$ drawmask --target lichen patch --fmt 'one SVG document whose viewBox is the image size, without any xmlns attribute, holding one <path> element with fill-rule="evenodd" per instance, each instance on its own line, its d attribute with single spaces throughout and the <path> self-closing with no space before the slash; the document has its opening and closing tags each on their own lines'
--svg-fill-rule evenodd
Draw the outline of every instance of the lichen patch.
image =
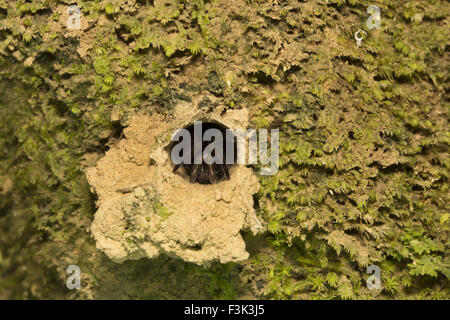
<svg viewBox="0 0 450 320">
<path fill-rule="evenodd" d="M 98 207 L 91 229 L 98 248 L 114 261 L 121 262 L 129 259 L 152 258 L 164 253 L 198 264 L 206 264 L 213 261 L 218 261 L 222 263 L 241 261 L 249 258 L 240 231 L 249 228 L 254 234 L 264 229 L 253 208 L 253 196 L 259 189 L 259 182 L 252 170 L 244 165 L 237 164 L 232 167 L 230 180 L 221 181 L 212 185 L 203 185 L 196 183 L 190 183 L 188 178 L 182 174 L 173 173 L 168 147 L 172 133 L 182 127 L 197 120 L 217 121 L 230 128 L 248 128 L 248 113 L 246 109 L 228 111 L 222 116 L 218 113 L 210 114 L 197 108 L 192 104 L 181 104 L 176 109 L 173 116 L 169 119 L 159 115 L 138 114 L 131 117 L 128 125 L 124 130 L 124 137 L 117 145 L 112 147 L 95 167 L 87 169 L 86 174 L 92 189 L 98 196 Z"/>
</svg>

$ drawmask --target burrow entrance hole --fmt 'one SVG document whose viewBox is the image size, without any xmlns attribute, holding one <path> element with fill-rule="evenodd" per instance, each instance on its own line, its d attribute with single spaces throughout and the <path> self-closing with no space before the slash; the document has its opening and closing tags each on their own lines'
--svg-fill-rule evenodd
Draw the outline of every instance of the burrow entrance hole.
<svg viewBox="0 0 450 320">
<path fill-rule="evenodd" d="M 183 176 L 192 183 L 207 184 L 214 184 L 224 180 L 229 180 L 232 173 L 232 168 L 236 162 L 237 156 L 237 139 L 233 132 L 226 126 L 218 122 L 204 121 L 199 121 L 201 125 L 200 135 L 195 133 L 195 129 L 196 123 L 191 123 L 184 127 L 189 133 L 189 140 L 184 143 L 184 136 L 180 136 L 169 144 L 168 152 L 173 165 L 173 173 L 178 174 Z M 210 129 L 218 129 L 222 138 L 222 144 L 219 139 L 216 143 L 214 134 L 210 139 L 204 134 Z M 205 159 L 209 153 L 215 161 L 211 164 L 208 164 Z M 183 160 L 180 164 L 176 164 L 172 156 L 183 158 Z M 195 145 L 197 146 L 197 150 L 201 150 L 201 155 L 195 152 Z M 227 153 L 228 159 L 232 159 L 232 163 L 227 163 Z M 216 148 L 211 147 L 215 143 Z M 197 157 L 197 161 L 193 161 L 195 157 Z M 184 147 L 180 147 L 182 142 Z M 184 152 L 188 153 L 184 157 Z M 200 164 L 194 162 L 201 162 Z"/>
</svg>

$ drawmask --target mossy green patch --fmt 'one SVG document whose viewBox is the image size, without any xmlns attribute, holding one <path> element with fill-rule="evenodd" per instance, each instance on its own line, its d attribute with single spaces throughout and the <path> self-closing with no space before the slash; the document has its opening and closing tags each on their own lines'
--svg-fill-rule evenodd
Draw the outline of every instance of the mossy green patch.
<svg viewBox="0 0 450 320">
<path fill-rule="evenodd" d="M 254 297 L 258 298 L 365 299 L 405 298 L 448 299 L 449 172 L 448 29 L 448 1 L 382 1 L 380 30 L 366 28 L 368 1 L 323 0 L 311 2 L 285 1 L 244 1 L 231 3 L 217 0 L 133 2 L 85 1 L 78 5 L 89 24 L 83 35 L 90 35 L 92 48 L 84 59 L 77 53 L 84 39 L 71 36 L 55 4 L 47 1 L 0 1 L 0 274 L 0 296 L 16 298 L 219 298 Z M 205 90 L 215 95 L 226 108 L 249 108 L 254 128 L 280 128 L 280 171 L 274 176 L 260 178 L 261 189 L 256 198 L 258 213 L 268 223 L 268 231 L 261 239 L 245 235 L 252 248 L 249 260 L 242 264 L 218 265 L 202 268 L 163 256 L 153 261 L 129 261 L 117 266 L 96 250 L 87 230 L 92 220 L 95 204 L 82 170 L 86 154 L 105 152 L 116 131 L 109 119 L 114 109 L 126 124 L 126 115 L 137 110 L 169 114 L 180 100 L 190 100 Z M 66 266 L 79 263 L 83 273 L 82 290 L 73 293 L 65 288 Z M 370 291 L 365 284 L 367 266 L 374 264 L 381 268 L 382 292 Z M 353 33 L 362 28 L 369 34 L 357 48 Z M 163 217 L 169 212 L 155 203 Z M 66 1 L 57 2 L 65 9 Z"/>
</svg>

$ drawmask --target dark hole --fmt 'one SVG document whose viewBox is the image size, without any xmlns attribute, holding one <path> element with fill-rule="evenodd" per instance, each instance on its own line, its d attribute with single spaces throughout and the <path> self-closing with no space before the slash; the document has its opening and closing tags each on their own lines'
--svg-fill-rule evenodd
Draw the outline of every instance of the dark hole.
<svg viewBox="0 0 450 320">
<path fill-rule="evenodd" d="M 223 180 L 229 179 L 230 169 L 236 161 L 237 157 L 237 140 L 234 133 L 227 135 L 227 127 L 219 123 L 213 122 L 205 122 L 201 121 L 201 135 L 195 136 L 195 124 L 191 124 L 183 128 L 189 132 L 191 141 L 184 145 L 189 145 L 189 149 L 181 149 L 179 156 L 183 158 L 183 150 L 190 153 L 190 159 L 186 162 L 184 158 L 180 165 L 174 165 L 174 173 L 179 174 L 184 170 L 188 177 L 191 183 L 209 184 L 213 184 Z M 214 164 L 207 164 L 204 159 L 203 154 L 206 147 L 215 142 L 214 135 L 210 141 L 203 141 L 203 136 L 208 129 L 215 129 L 219 130 L 222 136 L 222 144 L 218 146 L 218 149 L 213 149 L 210 155 L 214 158 Z M 233 164 L 226 164 L 227 154 L 231 151 L 227 149 L 227 142 L 233 146 Z M 202 154 L 197 156 L 202 160 L 200 164 L 194 164 L 195 152 L 194 145 L 200 145 Z M 169 148 L 171 157 L 173 148 L 180 143 L 183 143 L 183 137 L 181 136 L 179 141 L 173 141 Z M 227 140 L 232 139 L 232 141 Z"/>
<path fill-rule="evenodd" d="M 123 126 L 118 122 L 113 122 L 111 125 L 111 137 L 114 138 L 121 138 L 123 133 L 124 126 Z"/>
<path fill-rule="evenodd" d="M 256 210 L 260 209 L 259 201 L 258 200 L 256 196 L 257 195 L 253 195 L 254 206 L 253 206 Z"/>
<path fill-rule="evenodd" d="M 202 244 L 197 244 L 193 245 L 186 245 L 186 249 L 187 248 L 191 250 L 198 251 L 202 249 Z"/>
</svg>

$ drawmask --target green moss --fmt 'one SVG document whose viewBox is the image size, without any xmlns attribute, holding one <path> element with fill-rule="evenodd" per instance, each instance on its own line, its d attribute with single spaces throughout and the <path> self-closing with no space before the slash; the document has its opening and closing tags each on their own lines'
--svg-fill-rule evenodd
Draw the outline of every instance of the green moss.
<svg viewBox="0 0 450 320">
<path fill-rule="evenodd" d="M 162 217 L 162 221 L 166 220 L 173 212 L 169 211 L 165 206 L 164 208 L 163 204 L 157 199 L 152 202 L 152 204 L 154 212 L 161 216 Z"/>
<path fill-rule="evenodd" d="M 79 39 L 69 35 L 60 16 L 65 5 L 58 7 L 48 2 L 0 1 L 0 92 L 0 150 L 0 201 L 0 296 L 19 298 L 212 298 L 245 298 L 312 299 L 448 298 L 449 264 L 448 256 L 449 206 L 448 105 L 445 94 L 448 84 L 445 58 L 449 32 L 444 19 L 450 4 L 442 1 L 386 1 L 381 4 L 382 29 L 366 30 L 367 7 L 373 3 L 365 1 L 268 2 L 252 1 L 231 4 L 220 1 L 161 1 L 136 5 L 107 0 L 81 2 L 80 7 L 90 26 Z M 195 101 L 207 91 L 217 97 L 214 105 L 201 98 L 201 108 L 250 108 L 252 126 L 259 128 L 280 128 L 280 170 L 276 176 L 260 177 L 261 188 L 257 196 L 258 213 L 268 225 L 268 231 L 259 238 L 244 233 L 251 258 L 239 265 L 213 265 L 202 268 L 163 256 L 153 261 L 132 261 L 117 266 L 97 251 L 87 231 L 96 208 L 82 169 L 93 152 L 100 157 L 118 128 L 108 120 L 113 109 L 121 115 L 121 123 L 125 125 L 127 115 L 137 110 L 170 114 L 180 101 Z M 64 289 L 66 266 L 78 262 L 86 276 L 86 287 L 75 293 Z M 373 264 L 380 266 L 383 289 L 378 294 L 365 288 L 366 266 Z M 355 44 L 354 32 L 363 28 L 369 33 L 359 49 Z M 171 213 L 156 201 L 153 208 L 164 218 Z M 82 59 L 76 50 L 86 48 L 88 55 Z"/>
</svg>

